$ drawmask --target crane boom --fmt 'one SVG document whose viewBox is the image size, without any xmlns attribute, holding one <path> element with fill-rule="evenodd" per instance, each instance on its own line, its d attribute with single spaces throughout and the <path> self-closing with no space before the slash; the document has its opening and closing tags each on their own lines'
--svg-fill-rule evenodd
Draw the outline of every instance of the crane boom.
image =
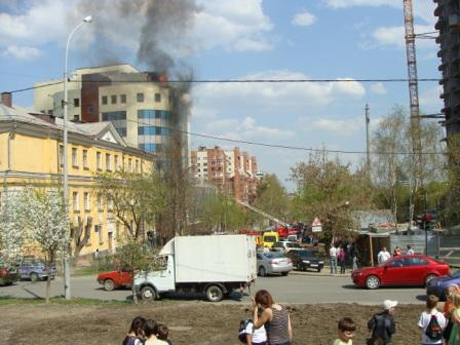
<svg viewBox="0 0 460 345">
<path fill-rule="evenodd" d="M 266 218 L 271 220 L 276 223 L 284 227 L 286 227 L 289 225 L 288 224 L 266 213 L 261 210 L 256 208 L 248 203 L 245 202 L 238 199 L 236 199 L 237 203 L 261 215 Z"/>
</svg>

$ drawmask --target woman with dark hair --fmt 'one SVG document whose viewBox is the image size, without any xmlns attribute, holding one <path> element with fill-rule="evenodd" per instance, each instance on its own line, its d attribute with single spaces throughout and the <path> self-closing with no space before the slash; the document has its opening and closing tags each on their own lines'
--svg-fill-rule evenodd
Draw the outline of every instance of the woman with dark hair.
<svg viewBox="0 0 460 345">
<path fill-rule="evenodd" d="M 167 342 L 158 338 L 158 326 L 157 322 L 151 319 L 145 321 L 144 328 L 144 332 L 146 340 L 144 343 L 146 345 L 169 345 Z"/>
<path fill-rule="evenodd" d="M 283 307 L 275 302 L 269 292 L 265 290 L 259 290 L 256 294 L 253 300 L 253 305 L 254 313 L 253 311 L 254 328 L 259 328 L 264 324 L 266 331 L 269 345 L 287 345 L 291 344 L 292 338 L 292 331 L 290 317 L 288 311 Z M 259 317 L 258 313 L 258 307 L 262 307 L 263 311 Z"/>
<path fill-rule="evenodd" d="M 141 316 L 137 316 L 132 320 L 130 328 L 128 333 L 123 341 L 122 345 L 141 345 L 142 343 L 143 335 L 144 337 L 143 330 L 144 324 L 146 320 L 142 317 Z"/>
</svg>

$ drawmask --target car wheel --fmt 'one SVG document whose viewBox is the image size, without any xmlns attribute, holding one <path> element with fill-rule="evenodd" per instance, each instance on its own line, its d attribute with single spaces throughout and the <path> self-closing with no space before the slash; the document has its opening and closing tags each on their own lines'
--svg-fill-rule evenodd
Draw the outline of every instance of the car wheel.
<svg viewBox="0 0 460 345">
<path fill-rule="evenodd" d="M 366 287 L 369 289 L 376 289 L 380 287 L 380 281 L 378 277 L 373 275 L 366 277 Z"/>
<path fill-rule="evenodd" d="M 104 282 L 104 289 L 107 291 L 113 291 L 115 288 L 115 284 L 113 280 L 111 279 L 106 279 Z"/>
<path fill-rule="evenodd" d="M 283 272 L 281 273 L 283 276 L 287 276 L 289 272 Z"/>
<path fill-rule="evenodd" d="M 425 286 L 427 285 L 430 280 L 438 276 L 434 274 L 429 274 L 425 279 Z"/>
<path fill-rule="evenodd" d="M 157 297 L 157 293 L 155 289 L 153 287 L 149 286 L 144 286 L 141 290 L 140 292 L 141 298 L 144 301 L 152 301 L 156 299 Z"/>
<path fill-rule="evenodd" d="M 218 302 L 222 300 L 224 296 L 224 295 L 223 291 L 221 287 L 217 285 L 210 285 L 206 290 L 206 296 L 209 302 Z"/>
<path fill-rule="evenodd" d="M 31 282 L 35 282 L 38 281 L 38 274 L 36 273 L 32 273 L 31 272 L 30 277 Z"/>
<path fill-rule="evenodd" d="M 262 266 L 260 266 L 258 272 L 259 276 L 263 276 L 262 277 L 266 276 L 266 269 Z"/>
<path fill-rule="evenodd" d="M 317 272 L 320 273 L 321 271 L 320 267 L 319 269 L 318 267 Z"/>
</svg>

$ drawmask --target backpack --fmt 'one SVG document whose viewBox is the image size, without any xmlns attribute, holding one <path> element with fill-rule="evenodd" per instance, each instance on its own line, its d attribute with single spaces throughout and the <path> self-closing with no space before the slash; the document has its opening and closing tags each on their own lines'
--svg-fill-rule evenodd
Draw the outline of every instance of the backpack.
<svg viewBox="0 0 460 345">
<path fill-rule="evenodd" d="M 432 315 L 429 323 L 425 331 L 425 334 L 429 339 L 434 340 L 439 340 L 443 339 L 443 330 L 440 326 L 438 321 L 436 315 Z"/>
<path fill-rule="evenodd" d="M 246 320 L 241 320 L 240 323 L 238 331 L 238 338 L 242 343 L 246 344 L 247 334 L 246 330 L 247 326 L 251 323 L 253 323 L 252 319 L 244 319 Z"/>
</svg>

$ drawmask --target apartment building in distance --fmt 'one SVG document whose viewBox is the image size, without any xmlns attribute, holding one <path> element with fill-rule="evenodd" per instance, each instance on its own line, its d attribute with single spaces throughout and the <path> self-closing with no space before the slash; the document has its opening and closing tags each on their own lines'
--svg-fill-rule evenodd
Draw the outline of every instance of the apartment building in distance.
<svg viewBox="0 0 460 345">
<path fill-rule="evenodd" d="M 68 123 L 68 149 L 69 215 L 71 223 L 78 224 L 79 219 L 86 225 L 91 217 L 91 233 L 89 242 L 82 250 L 81 255 L 93 254 L 98 248 L 100 252 L 112 251 L 116 248 L 118 237 L 123 235 L 124 227 L 113 212 L 113 205 L 104 200 L 98 192 L 94 177 L 96 172 L 109 172 L 123 169 L 133 172 L 147 172 L 153 169 L 154 155 L 132 146 L 124 141 L 110 121 L 91 123 Z M 12 105 L 11 93 L 2 93 L 2 101 L 0 105 L 0 177 L 3 181 L 0 190 L 0 196 L 19 190 L 30 184 L 53 187 L 58 183 L 62 183 L 63 169 L 63 120 L 50 115 Z"/>
<path fill-rule="evenodd" d="M 171 95 L 166 76 L 151 72 L 141 72 L 132 66 L 127 64 L 108 66 L 77 69 L 69 79 L 68 88 L 68 108 L 69 120 L 83 123 L 105 121 L 110 121 L 124 141 L 130 145 L 148 152 L 161 152 L 167 142 L 172 130 L 176 129 L 187 132 L 188 118 L 178 121 L 171 119 Z M 62 117 L 63 85 L 58 81 L 49 81 L 34 84 L 34 108 L 40 112 L 58 117 Z"/>
<path fill-rule="evenodd" d="M 447 136 L 460 134 L 460 4 L 459 0 L 433 0 L 438 4 L 433 14 L 439 18 L 434 28 L 440 31 L 436 41 L 441 46 L 437 56 L 441 58 L 441 62 L 439 69 L 442 73 L 442 79 L 440 83 L 443 87 L 443 92 L 441 96 L 444 101 L 444 107 L 441 111 L 445 114 L 446 122 L 445 120 Z"/>
<path fill-rule="evenodd" d="M 236 198 L 243 201 L 248 202 L 252 201 L 256 194 L 258 184 L 260 180 L 260 175 L 258 171 L 257 161 L 256 157 L 252 156 L 236 147 L 231 150 L 224 150 L 216 145 L 214 148 L 208 148 L 201 146 L 195 151 L 191 151 L 191 167 L 194 177 L 201 181 L 210 183 L 215 186 L 220 190 L 231 194 Z"/>
</svg>

